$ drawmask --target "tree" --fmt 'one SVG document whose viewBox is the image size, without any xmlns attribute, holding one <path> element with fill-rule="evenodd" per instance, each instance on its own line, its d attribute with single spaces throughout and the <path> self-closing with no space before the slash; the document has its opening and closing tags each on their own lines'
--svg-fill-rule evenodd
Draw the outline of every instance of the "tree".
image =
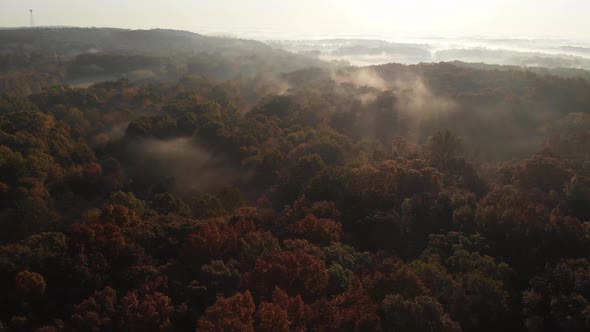
<svg viewBox="0 0 590 332">
<path fill-rule="evenodd" d="M 254 332 L 254 322 L 253 315 L 255 311 L 255 305 L 251 293 L 247 291 L 244 293 L 240 293 L 228 298 L 220 298 L 210 307 L 206 311 L 204 316 L 199 319 L 198 324 L 199 331 L 207 331 L 250 332 Z"/>
<path fill-rule="evenodd" d="M 572 215 L 583 221 L 590 220 L 590 178 L 582 176 L 573 176 L 564 188 L 564 192 L 568 201 L 569 207 L 572 211 Z"/>
<path fill-rule="evenodd" d="M 190 216 L 190 210 L 189 206 L 180 199 L 176 198 L 168 193 L 163 193 L 155 196 L 150 202 L 150 207 L 160 214 L 177 214 L 183 216 Z"/>
<path fill-rule="evenodd" d="M 280 307 L 272 303 L 264 302 L 259 307 L 256 312 L 257 327 L 256 330 L 259 331 L 272 332 L 270 331 L 279 332 L 286 332 L 290 331 L 289 327 L 290 323 L 287 312 Z"/>
<path fill-rule="evenodd" d="M 541 331 L 545 330 L 560 331 L 583 331 L 590 328 L 590 265 L 588 258 L 563 260 L 553 265 L 548 264 L 544 272 L 530 279 L 530 288 L 522 293 L 523 307 L 526 325 L 529 331 Z"/>
<path fill-rule="evenodd" d="M 461 332 L 460 325 L 450 319 L 448 315 L 444 313 L 443 307 L 434 298 L 426 296 L 420 296 L 410 300 L 405 299 L 399 295 L 389 295 L 383 301 L 382 307 L 384 318 L 384 331 L 428 331 L 451 332 Z"/>
<path fill-rule="evenodd" d="M 407 298 L 411 298 L 427 294 L 428 290 L 415 272 L 409 266 L 399 259 L 391 257 L 383 259 L 378 265 L 373 268 L 374 271 L 363 279 L 363 285 L 367 290 L 373 300 L 377 302 L 382 301 L 387 295 L 394 294 L 399 294 Z"/>
<path fill-rule="evenodd" d="M 169 329 L 171 322 L 171 318 L 174 311 L 170 298 L 161 293 L 157 292 L 146 293 L 137 291 L 130 292 L 121 298 L 113 288 L 107 287 L 101 291 L 97 291 L 90 297 L 74 307 L 74 313 L 71 318 L 72 327 L 76 330 L 87 331 L 124 330 L 161 331 Z"/>
<path fill-rule="evenodd" d="M 515 176 L 520 186 L 526 189 L 530 189 L 537 188 L 546 191 L 554 190 L 561 191 L 572 176 L 572 172 L 564 166 L 563 162 L 555 158 L 545 156 L 537 155 L 523 163 L 525 164 L 516 172 Z"/>
<path fill-rule="evenodd" d="M 224 222 L 217 220 L 212 220 L 201 226 L 198 231 L 189 235 L 186 244 L 185 251 L 188 258 L 195 259 L 200 262 L 207 262 L 213 260 L 233 257 L 240 248 L 242 239 L 248 234 L 255 231 L 255 225 L 250 221 L 239 221 L 230 225 Z"/>
<path fill-rule="evenodd" d="M 315 327 L 321 330 L 336 331 L 381 331 L 381 321 L 377 304 L 373 302 L 358 280 L 353 280 L 349 289 L 343 293 L 336 296 L 330 301 L 323 299 L 311 305 L 310 306 L 309 320 L 308 325 Z"/>
<path fill-rule="evenodd" d="M 435 133 L 432 137 L 429 138 L 429 149 L 432 159 L 440 169 L 445 170 L 449 162 L 461 152 L 462 148 L 461 139 L 455 134 L 448 129 L 444 129 Z"/>
<path fill-rule="evenodd" d="M 472 236 L 466 236 L 458 232 L 451 232 L 445 235 L 431 235 L 428 246 L 421 256 L 420 261 L 412 264 L 419 277 L 439 301 L 445 305 L 452 318 L 459 323 L 464 330 L 494 331 L 509 326 L 512 322 L 511 310 L 507 288 L 511 272 L 510 267 L 505 263 L 501 262 L 497 263 L 493 257 L 482 255 L 474 250 L 485 249 L 483 239 L 476 235 Z"/>
<path fill-rule="evenodd" d="M 305 321 L 306 317 L 305 306 L 300 296 L 290 298 L 285 292 L 276 287 L 272 296 L 272 300 L 268 302 L 262 302 L 257 308 L 255 314 L 255 331 L 301 331 L 305 330 Z"/>
<path fill-rule="evenodd" d="M 46 284 L 45 280 L 42 275 L 34 272 L 22 271 L 17 274 L 16 279 L 15 290 L 18 296 L 24 301 L 29 300 L 33 300 L 37 299 L 45 294 L 46 288 Z"/>
<path fill-rule="evenodd" d="M 339 242 L 342 229 L 341 224 L 336 221 L 328 219 L 322 219 L 318 218 L 313 215 L 309 215 L 290 226 L 291 230 L 296 236 L 309 240 L 312 243 L 328 245 L 333 242 Z"/>
<path fill-rule="evenodd" d="M 139 214 L 141 214 L 145 211 L 146 207 L 146 203 L 140 199 L 136 198 L 134 194 L 130 192 L 117 191 L 110 196 L 109 203 L 115 205 L 120 205 L 132 210 L 133 210 Z"/>
<path fill-rule="evenodd" d="M 290 251 L 277 251 L 264 255 L 257 260 L 254 269 L 246 277 L 248 288 L 252 290 L 257 297 L 268 298 L 271 294 L 275 287 L 279 287 L 292 296 L 301 295 L 305 299 L 316 299 L 323 295 L 328 284 L 329 276 L 324 261 L 301 249 L 297 249 Z"/>
</svg>

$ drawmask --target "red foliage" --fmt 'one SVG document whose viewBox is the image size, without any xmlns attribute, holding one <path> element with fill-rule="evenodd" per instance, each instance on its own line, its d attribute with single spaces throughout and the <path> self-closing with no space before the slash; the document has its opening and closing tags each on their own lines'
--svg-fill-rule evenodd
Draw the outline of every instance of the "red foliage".
<svg viewBox="0 0 590 332">
<path fill-rule="evenodd" d="M 81 331 L 97 331 L 112 330 L 114 326 L 113 320 L 116 310 L 117 295 L 115 290 L 109 287 L 108 287 L 101 291 L 97 291 L 91 297 L 74 307 L 74 313 L 71 318 L 71 320 L 73 327 Z"/>
<path fill-rule="evenodd" d="M 292 232 L 314 243 L 329 245 L 330 243 L 339 241 L 342 230 L 342 226 L 339 222 L 329 219 L 322 219 L 318 218 L 313 215 L 308 215 L 308 216 L 300 220 L 289 228 Z"/>
<path fill-rule="evenodd" d="M 85 252 L 100 253 L 110 258 L 114 257 L 123 251 L 127 246 L 125 237 L 122 233 L 120 227 L 114 224 L 108 223 L 104 224 L 96 224 L 86 225 L 76 224 L 71 227 L 68 233 L 69 246 L 73 253 L 80 254 L 84 254 Z"/>
<path fill-rule="evenodd" d="M 256 315 L 257 326 L 256 331 L 273 332 L 273 331 L 280 332 L 286 332 L 290 331 L 289 327 L 291 322 L 289 321 L 287 311 L 283 309 L 279 306 L 272 303 L 264 302 L 258 308 Z"/>
<path fill-rule="evenodd" d="M 228 298 L 220 298 L 210 307 L 206 311 L 205 315 L 198 320 L 198 331 L 203 331 L 254 332 L 254 322 L 253 315 L 255 311 L 255 305 L 250 292 L 246 291 L 244 294 L 240 293 Z"/>
<path fill-rule="evenodd" d="M 272 297 L 272 302 L 262 302 L 256 313 L 257 331 L 275 331 L 275 329 L 281 331 L 306 331 L 306 314 L 305 305 L 299 295 L 295 297 L 289 297 L 288 294 L 277 287 L 273 292 Z"/>
<path fill-rule="evenodd" d="M 204 262 L 217 259 L 222 259 L 232 254 L 237 254 L 239 251 L 240 239 L 247 234 L 254 231 L 255 227 L 253 221 L 240 221 L 232 225 L 216 220 L 208 222 L 204 225 L 195 233 L 189 235 L 186 246 L 186 252 L 188 257 Z"/>
<path fill-rule="evenodd" d="M 69 263 L 79 275 L 77 277 L 84 283 L 91 287 L 101 287 L 110 274 L 125 271 L 135 264 L 139 263 L 145 258 L 144 253 L 142 248 L 125 237 L 119 226 L 111 223 L 104 224 L 94 224 L 86 225 L 76 224 L 71 227 L 67 233 L 68 239 Z"/>
<path fill-rule="evenodd" d="M 119 309 L 121 313 L 121 320 L 125 330 L 134 331 L 162 331 L 171 329 L 171 318 L 174 313 L 174 308 L 169 297 L 161 293 L 157 292 L 150 294 L 142 295 L 136 291 L 128 293 L 125 297 L 121 298 L 119 304 Z"/>
<path fill-rule="evenodd" d="M 140 223 L 140 220 L 136 212 L 121 205 L 114 205 L 108 204 L 102 211 L 100 217 L 102 222 L 113 223 L 120 226 L 127 226 Z"/>
<path fill-rule="evenodd" d="M 86 178 L 95 179 L 99 177 L 102 173 L 102 168 L 98 163 L 92 162 L 84 165 L 82 171 L 82 175 Z"/>
<path fill-rule="evenodd" d="M 74 307 L 74 313 L 71 319 L 74 329 L 82 331 L 125 330 L 134 331 L 159 331 L 168 330 L 171 326 L 171 318 L 174 312 L 174 308 L 170 299 L 164 294 L 157 292 L 145 294 L 139 291 L 128 292 L 123 298 L 118 298 L 117 293 L 114 289 L 108 287 L 103 290 L 95 292 L 91 297 Z"/>
<path fill-rule="evenodd" d="M 276 286 L 284 290 L 290 295 L 295 296 L 300 294 L 305 298 L 311 299 L 320 297 L 324 292 L 328 283 L 329 276 L 324 261 L 301 249 L 296 249 L 292 251 L 280 251 L 272 252 L 258 259 L 252 272 L 247 275 L 247 284 L 252 291 L 257 295 L 265 298 L 269 298 Z"/>
<path fill-rule="evenodd" d="M 24 271 L 19 273 L 18 273 L 16 277 L 15 290 L 17 294 L 21 299 L 26 300 L 35 299 L 41 297 L 45 292 L 46 288 L 46 284 L 45 280 L 42 275 L 34 272 Z"/>
<path fill-rule="evenodd" d="M 381 324 L 377 305 L 373 302 L 362 287 L 359 281 L 355 281 L 349 290 L 329 301 L 324 299 L 317 302 L 308 308 L 308 318 L 312 326 L 317 326 L 319 330 L 328 331 L 381 331 Z"/>
</svg>

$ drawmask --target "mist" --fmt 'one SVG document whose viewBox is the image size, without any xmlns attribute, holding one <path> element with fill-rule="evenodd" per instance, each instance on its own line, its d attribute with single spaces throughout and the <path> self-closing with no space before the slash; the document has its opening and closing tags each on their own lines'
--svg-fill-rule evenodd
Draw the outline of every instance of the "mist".
<svg viewBox="0 0 590 332">
<path fill-rule="evenodd" d="M 360 93 L 358 97 L 364 105 L 368 106 L 373 103 L 384 93 L 392 93 L 396 102 L 389 106 L 404 119 L 405 123 L 404 133 L 417 141 L 419 137 L 418 129 L 424 121 L 437 122 L 446 118 L 453 112 L 459 109 L 459 105 L 451 98 L 435 93 L 420 75 L 409 72 L 397 75 L 392 79 L 386 79 L 379 72 L 377 67 L 365 67 L 361 68 L 354 68 L 332 72 L 331 77 L 336 84 L 345 84 L 354 86 L 364 92 Z M 366 91 L 366 87 L 371 89 Z"/>
<path fill-rule="evenodd" d="M 239 178 L 237 171 L 229 167 L 227 162 L 223 157 L 214 155 L 199 146 L 189 138 L 178 138 L 169 140 L 149 139 L 142 139 L 131 143 L 128 147 L 128 153 L 134 157 L 130 162 L 133 176 L 140 181 L 159 183 L 169 191 L 181 197 L 190 197 L 196 194 L 213 191 L 214 192 L 232 184 Z"/>
<path fill-rule="evenodd" d="M 415 64 L 429 62 L 454 61 L 531 67 L 590 69 L 590 43 L 572 40 L 552 39 L 517 39 L 473 38 L 396 38 L 384 35 L 363 39 L 353 36 L 335 39 L 325 39 L 315 40 L 311 39 L 291 40 L 270 39 L 260 38 L 274 47 L 327 61 L 342 61 L 354 66 L 367 66 L 391 63 Z"/>
</svg>

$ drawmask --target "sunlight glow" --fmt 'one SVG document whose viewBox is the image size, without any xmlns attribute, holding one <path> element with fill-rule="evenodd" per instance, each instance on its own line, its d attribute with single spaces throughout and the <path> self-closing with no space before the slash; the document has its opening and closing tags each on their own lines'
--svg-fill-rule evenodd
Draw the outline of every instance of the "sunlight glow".
<svg viewBox="0 0 590 332">
<path fill-rule="evenodd" d="M 211 30 L 221 32 L 235 32 L 239 30 L 254 30 L 308 34 L 383 34 L 401 36 L 487 36 L 500 37 L 507 36 L 585 39 L 590 27 L 590 21 L 583 16 L 590 11 L 590 2 L 582 0 L 551 0 L 547 1 L 523 0 L 518 1 L 500 0 L 451 0 L 447 1 L 429 0 L 402 1 L 370 0 L 303 0 L 292 2 L 265 0 L 244 1 L 240 0 L 193 1 L 185 0 L 164 1 L 160 0 L 107 0 L 101 1 L 79 0 L 2 0 L 0 4 L 0 27 L 24 26 L 28 25 L 28 9 L 34 8 L 38 25 L 49 26 L 89 26 L 137 28 L 168 28 L 194 30 Z"/>
</svg>

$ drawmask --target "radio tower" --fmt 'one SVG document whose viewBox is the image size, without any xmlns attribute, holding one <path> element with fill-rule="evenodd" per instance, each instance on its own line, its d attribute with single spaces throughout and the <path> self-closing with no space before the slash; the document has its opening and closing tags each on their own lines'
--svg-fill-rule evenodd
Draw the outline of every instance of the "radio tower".
<svg viewBox="0 0 590 332">
<path fill-rule="evenodd" d="M 34 10 L 30 9 L 30 27 L 33 28 L 34 26 L 34 20 L 33 11 Z"/>
</svg>

